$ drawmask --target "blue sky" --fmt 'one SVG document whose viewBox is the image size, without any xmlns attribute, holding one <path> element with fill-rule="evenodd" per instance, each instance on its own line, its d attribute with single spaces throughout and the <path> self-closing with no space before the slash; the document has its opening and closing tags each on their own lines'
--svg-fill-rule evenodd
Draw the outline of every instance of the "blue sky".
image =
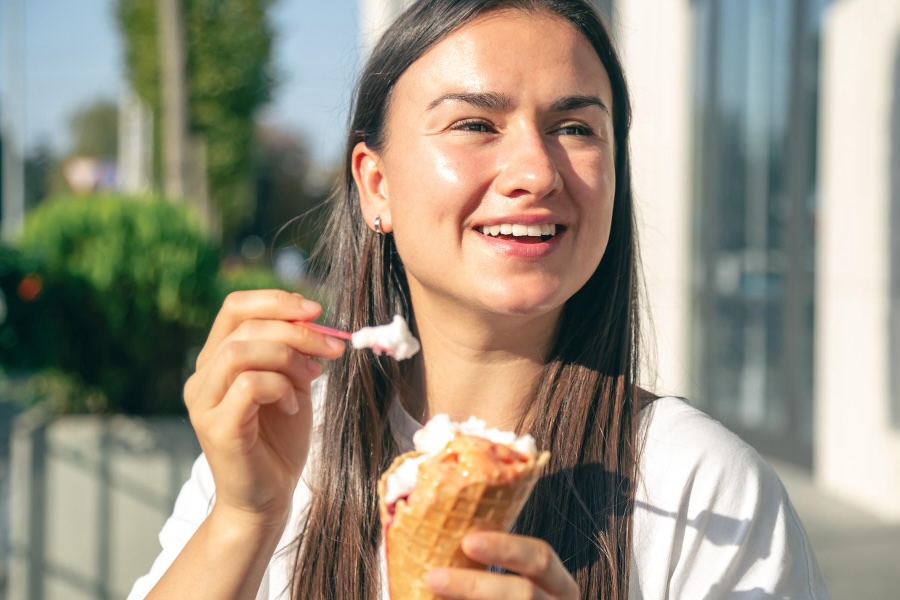
<svg viewBox="0 0 900 600">
<path fill-rule="evenodd" d="M 26 98 L 25 139 L 29 149 L 43 142 L 63 151 L 68 143 L 68 117 L 79 107 L 99 98 L 117 99 L 121 93 L 123 76 L 122 45 L 113 15 L 115 0 L 17 0 L 25 5 L 25 90 Z M 358 69 L 357 0 L 277 0 L 270 15 L 277 34 L 274 61 L 281 83 L 271 104 L 262 111 L 261 117 L 304 136 L 316 163 L 324 167 L 339 158 L 351 90 Z M 1 87 L 7 83 L 6 23 L 0 23 Z M 0 1 L 0 19 L 4 19 L 9 0 Z"/>
</svg>

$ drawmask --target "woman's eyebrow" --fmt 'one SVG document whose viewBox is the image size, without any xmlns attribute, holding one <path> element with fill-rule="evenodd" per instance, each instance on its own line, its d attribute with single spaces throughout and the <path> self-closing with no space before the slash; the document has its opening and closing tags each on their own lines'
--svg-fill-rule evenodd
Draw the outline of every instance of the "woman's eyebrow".
<svg viewBox="0 0 900 600">
<path fill-rule="evenodd" d="M 512 103 L 510 98 L 503 94 L 492 92 L 478 93 L 474 92 L 455 92 L 442 95 L 430 102 L 425 112 L 432 110 L 445 102 L 463 102 L 479 108 L 491 110 L 504 110 L 509 108 Z M 577 95 L 557 99 L 550 107 L 551 112 L 564 112 L 576 110 L 590 106 L 597 106 L 607 113 L 611 115 L 609 108 L 599 97 L 586 95 Z"/>
<path fill-rule="evenodd" d="M 555 101 L 551 106 L 551 112 L 564 112 L 571 111 L 590 106 L 598 106 L 610 116 L 612 115 L 607 105 L 598 97 L 592 96 L 582 95 L 580 96 L 573 96 L 561 98 Z"/>
<path fill-rule="evenodd" d="M 425 111 L 429 111 L 446 102 L 455 101 L 464 102 L 476 107 L 491 110 L 501 110 L 508 109 L 511 105 L 511 101 L 509 97 L 502 94 L 493 92 L 481 93 L 457 92 L 442 95 L 431 102 Z"/>
</svg>

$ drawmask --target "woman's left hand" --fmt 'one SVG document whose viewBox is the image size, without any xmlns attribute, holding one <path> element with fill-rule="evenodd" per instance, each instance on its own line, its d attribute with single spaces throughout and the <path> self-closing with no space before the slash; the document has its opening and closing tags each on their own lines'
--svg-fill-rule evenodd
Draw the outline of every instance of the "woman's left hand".
<svg viewBox="0 0 900 600">
<path fill-rule="evenodd" d="M 463 552 L 470 558 L 482 564 L 499 566 L 517 574 L 502 574 L 472 569 L 435 569 L 426 574 L 425 583 L 430 590 L 443 598 L 463 600 L 479 600 L 504 599 L 577 600 L 580 596 L 577 584 L 550 545 L 541 539 L 506 533 L 484 532 L 472 532 L 465 537 L 462 544 Z"/>
</svg>

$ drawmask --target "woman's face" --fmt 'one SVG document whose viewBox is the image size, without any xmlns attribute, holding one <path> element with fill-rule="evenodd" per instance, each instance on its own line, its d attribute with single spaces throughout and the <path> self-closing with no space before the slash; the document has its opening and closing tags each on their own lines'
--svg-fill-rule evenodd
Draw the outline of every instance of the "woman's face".
<svg viewBox="0 0 900 600">
<path fill-rule="evenodd" d="M 536 316 L 556 313 L 596 270 L 608 242 L 615 185 L 611 87 L 607 73 L 589 42 L 565 20 L 543 13 L 504 11 L 482 16 L 441 41 L 410 66 L 397 82 L 387 114 L 385 146 L 376 154 L 359 145 L 353 161 L 365 216 L 371 224 L 377 214 L 385 231 L 392 231 L 408 277 L 412 299 L 417 311 L 424 305 L 463 308 L 495 314 Z"/>
</svg>

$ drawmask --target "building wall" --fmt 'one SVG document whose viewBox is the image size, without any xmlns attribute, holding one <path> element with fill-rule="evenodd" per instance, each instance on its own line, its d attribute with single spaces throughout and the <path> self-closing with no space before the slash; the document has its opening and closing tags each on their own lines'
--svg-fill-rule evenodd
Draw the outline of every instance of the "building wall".
<svg viewBox="0 0 900 600">
<path fill-rule="evenodd" d="M 819 180 L 821 203 L 817 270 L 816 371 L 816 476 L 823 488 L 866 507 L 884 517 L 900 520 L 900 432 L 891 421 L 891 375 L 900 367 L 890 355 L 890 331 L 891 155 L 897 152 L 898 139 L 891 140 L 892 120 L 900 112 L 897 70 L 900 59 L 900 3 L 881 0 L 845 0 L 833 2 L 827 15 L 822 47 Z"/>
<path fill-rule="evenodd" d="M 691 84 L 690 7 L 686 0 L 616 0 L 613 9 L 613 23 L 632 97 L 633 115 L 631 146 L 635 197 L 650 319 L 646 323 L 645 347 L 649 352 L 645 372 L 646 385 L 662 394 L 689 395 L 692 387 L 689 382 L 690 212 L 690 175 L 691 171 L 690 104 Z"/>
</svg>

